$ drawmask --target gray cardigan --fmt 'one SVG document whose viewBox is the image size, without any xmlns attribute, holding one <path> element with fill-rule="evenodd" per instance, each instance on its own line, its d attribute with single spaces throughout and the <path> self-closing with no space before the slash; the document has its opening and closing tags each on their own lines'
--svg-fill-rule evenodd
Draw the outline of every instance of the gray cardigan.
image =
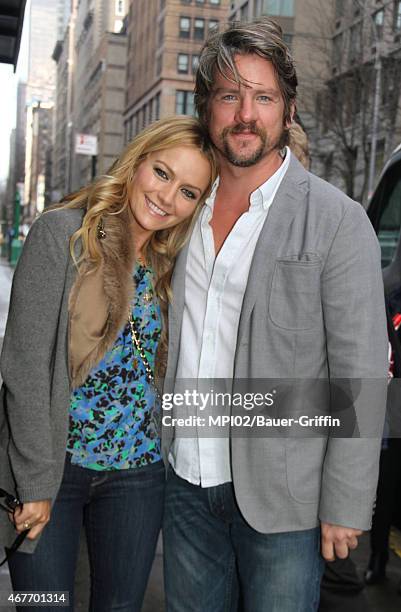
<svg viewBox="0 0 401 612">
<path fill-rule="evenodd" d="M 91 369 L 112 345 L 127 315 L 129 302 L 133 294 L 132 266 L 134 257 L 132 236 L 124 214 L 107 216 L 103 219 L 106 236 L 101 242 L 102 264 L 97 273 L 77 276 L 76 268 L 70 255 L 69 238 L 82 225 L 83 210 L 55 209 L 44 214 L 35 221 L 28 235 L 14 276 L 9 313 L 0 363 L 0 369 L 3 381 L 0 398 L 0 486 L 11 493 L 15 492 L 22 502 L 49 499 L 54 501 L 61 482 L 65 458 L 71 388 L 82 383 Z M 0 543 L 9 547 L 16 534 L 5 513 L 0 512 Z M 38 540 L 24 542 L 21 551 L 32 552 Z M 77 368 L 75 377 L 71 357 L 75 357 Z"/>
<path fill-rule="evenodd" d="M 82 223 L 82 210 L 60 210 L 47 213 L 35 221 L 28 235 L 14 275 L 9 312 L 0 364 L 0 369 L 3 380 L 0 401 L 0 485 L 10 493 L 16 491 L 21 501 L 50 499 L 54 500 L 61 482 L 66 450 L 70 388 L 67 353 L 68 304 L 69 294 L 76 276 L 75 268 L 69 253 L 69 239 Z M 9 546 L 16 534 L 5 513 L 0 513 L 0 543 Z M 37 543 L 26 540 L 21 550 L 32 551 Z"/>
</svg>

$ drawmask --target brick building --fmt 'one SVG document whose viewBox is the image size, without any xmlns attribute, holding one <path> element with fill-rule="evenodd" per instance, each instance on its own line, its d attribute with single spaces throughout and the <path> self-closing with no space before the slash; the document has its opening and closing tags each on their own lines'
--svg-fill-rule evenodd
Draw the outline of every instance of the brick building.
<svg viewBox="0 0 401 612">
<path fill-rule="evenodd" d="M 152 121 L 165 116 L 177 114 L 193 114 L 193 93 L 194 75 L 197 65 L 200 51 L 208 31 L 212 28 L 217 28 L 228 19 L 229 0 L 130 0 L 127 24 L 128 45 L 127 54 L 126 100 L 124 118 L 126 143 Z"/>
</svg>

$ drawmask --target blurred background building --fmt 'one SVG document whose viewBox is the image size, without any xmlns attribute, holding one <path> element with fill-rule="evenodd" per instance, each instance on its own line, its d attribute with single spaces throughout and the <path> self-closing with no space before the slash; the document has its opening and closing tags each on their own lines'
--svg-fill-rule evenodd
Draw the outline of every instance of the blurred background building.
<svg viewBox="0 0 401 612">
<path fill-rule="evenodd" d="M 353 198 L 365 202 L 372 191 L 384 161 L 401 139 L 400 95 L 401 73 L 401 1 L 359 0 L 335 0 L 330 20 L 331 52 L 328 57 L 329 75 L 316 98 L 315 114 L 318 131 L 314 142 L 317 162 L 315 169 L 323 178 L 338 185 Z"/>
<path fill-rule="evenodd" d="M 56 64 L 56 90 L 54 115 L 52 170 L 52 198 L 54 202 L 60 201 L 62 195 L 72 190 L 71 174 L 73 147 L 73 81 L 75 54 L 74 49 L 75 23 L 78 0 L 71 0 L 69 13 L 66 27 L 58 29 L 58 37 L 53 52 L 52 57 Z"/>
<path fill-rule="evenodd" d="M 197 68 L 200 50 L 209 31 L 223 27 L 228 18 L 229 0 L 163 0 L 159 1 L 139 0 L 130 0 L 127 24 L 128 45 L 127 50 L 126 91 L 124 119 L 126 142 L 155 119 L 174 114 L 194 114 L 193 89 L 194 75 Z"/>
<path fill-rule="evenodd" d="M 51 179 L 47 162 L 52 145 L 52 126 L 56 81 L 55 65 L 52 59 L 52 53 L 58 33 L 63 29 L 67 20 L 70 0 L 31 0 L 30 16 L 28 72 L 28 78 L 26 86 L 25 111 L 25 133 L 20 132 L 17 137 L 25 139 L 25 165 L 24 186 L 21 194 L 22 214 L 22 220 L 29 224 L 50 200 L 50 184 L 46 185 Z"/>
<path fill-rule="evenodd" d="M 400 95 L 401 73 L 401 0 L 335 0 L 331 3 L 315 0 L 238 0 L 231 3 L 230 19 L 248 20 L 261 15 L 273 16 L 282 26 L 285 38 L 290 46 L 296 63 L 299 80 L 298 113 L 310 139 L 313 171 L 341 188 L 354 198 L 366 204 L 384 161 L 401 139 Z"/>
<path fill-rule="evenodd" d="M 72 153 L 71 182 L 67 189 L 75 189 L 88 182 L 97 173 L 105 173 L 122 149 L 123 143 L 123 124 L 122 117 L 125 93 L 126 39 L 124 24 L 127 8 L 127 0 L 80 0 L 76 10 L 73 42 L 75 55 L 74 59 L 72 124 L 73 144 L 79 134 L 95 136 L 97 140 L 97 153 L 91 156 Z"/>
<path fill-rule="evenodd" d="M 25 144 L 26 122 L 26 83 L 19 81 L 17 91 L 16 128 L 11 132 L 9 171 L 7 180 L 6 195 L 4 203 L 4 211 L 3 216 L 8 224 L 12 224 L 15 198 L 17 189 L 23 191 L 23 187 L 25 178 Z"/>
<path fill-rule="evenodd" d="M 223 28 L 229 20 L 249 20 L 266 14 L 280 23 L 295 60 L 299 77 L 298 114 L 309 137 L 313 171 L 365 203 L 384 160 L 401 138 L 400 95 L 401 73 L 401 0 L 335 0 L 331 2 L 310 0 L 31 0 L 29 69 L 27 83 L 19 85 L 16 128 L 11 138 L 12 149 L 6 201 L 12 203 L 17 184 L 24 184 L 24 218 L 28 223 L 42 207 L 88 182 L 94 175 L 106 172 L 127 142 L 152 121 L 170 114 L 192 114 L 194 77 L 201 48 L 210 30 Z"/>
<path fill-rule="evenodd" d="M 31 0 L 30 19 L 29 46 L 27 94 L 27 102 L 36 101 L 52 102 L 54 97 L 55 83 L 55 70 L 54 63 L 51 56 L 57 33 L 58 12 L 61 3 L 56 0 Z M 64 0 L 64 4 L 68 4 L 68 0 Z"/>
</svg>

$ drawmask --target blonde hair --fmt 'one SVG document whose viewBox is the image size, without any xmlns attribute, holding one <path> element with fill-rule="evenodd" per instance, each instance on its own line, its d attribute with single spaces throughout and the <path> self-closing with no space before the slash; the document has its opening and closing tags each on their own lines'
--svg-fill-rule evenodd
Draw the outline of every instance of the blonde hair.
<svg viewBox="0 0 401 612">
<path fill-rule="evenodd" d="M 306 134 L 301 125 L 297 123 L 293 122 L 289 128 L 289 145 L 290 149 L 298 159 L 305 168 L 305 169 L 309 170 L 310 164 L 310 155 L 309 150 L 308 139 Z"/>
<path fill-rule="evenodd" d="M 209 161 L 211 169 L 210 184 L 200 201 L 193 215 L 174 227 L 154 232 L 142 250 L 143 256 L 153 269 L 155 276 L 155 291 L 158 297 L 165 322 L 171 294 L 170 282 L 175 259 L 189 235 L 196 213 L 209 194 L 217 175 L 217 164 L 212 146 L 204 129 L 196 118 L 187 116 L 176 116 L 159 120 L 142 131 L 126 148 L 105 176 L 101 176 L 89 185 L 66 197 L 60 205 L 65 208 L 81 208 L 87 210 L 82 225 L 72 236 L 70 242 L 70 252 L 79 269 L 81 263 L 86 262 L 91 264 L 95 270 L 101 262 L 102 252 L 98 236 L 103 217 L 109 215 L 118 215 L 125 211 L 129 203 L 129 195 L 136 171 L 141 163 L 151 153 L 179 146 L 190 146 L 198 148 Z M 78 240 L 81 247 L 80 254 L 77 259 L 75 253 Z M 164 325 L 163 339 L 166 344 L 165 325 Z"/>
</svg>

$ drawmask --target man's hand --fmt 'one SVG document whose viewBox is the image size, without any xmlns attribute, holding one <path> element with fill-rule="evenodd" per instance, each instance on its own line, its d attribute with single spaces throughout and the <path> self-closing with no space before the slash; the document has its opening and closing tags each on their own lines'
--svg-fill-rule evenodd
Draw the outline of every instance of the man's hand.
<svg viewBox="0 0 401 612">
<path fill-rule="evenodd" d="M 361 535 L 363 531 L 355 529 L 344 527 L 337 525 L 321 522 L 321 550 L 323 558 L 327 561 L 334 561 L 336 557 L 344 560 L 348 555 L 350 550 L 354 550 L 358 544 L 357 536 Z"/>
<path fill-rule="evenodd" d="M 22 507 L 17 507 L 13 515 L 9 515 L 15 526 L 17 532 L 20 533 L 29 528 L 29 532 L 26 538 L 33 540 L 38 536 L 50 519 L 51 504 L 50 500 L 42 500 L 44 501 L 39 501 L 23 503 Z"/>
</svg>

